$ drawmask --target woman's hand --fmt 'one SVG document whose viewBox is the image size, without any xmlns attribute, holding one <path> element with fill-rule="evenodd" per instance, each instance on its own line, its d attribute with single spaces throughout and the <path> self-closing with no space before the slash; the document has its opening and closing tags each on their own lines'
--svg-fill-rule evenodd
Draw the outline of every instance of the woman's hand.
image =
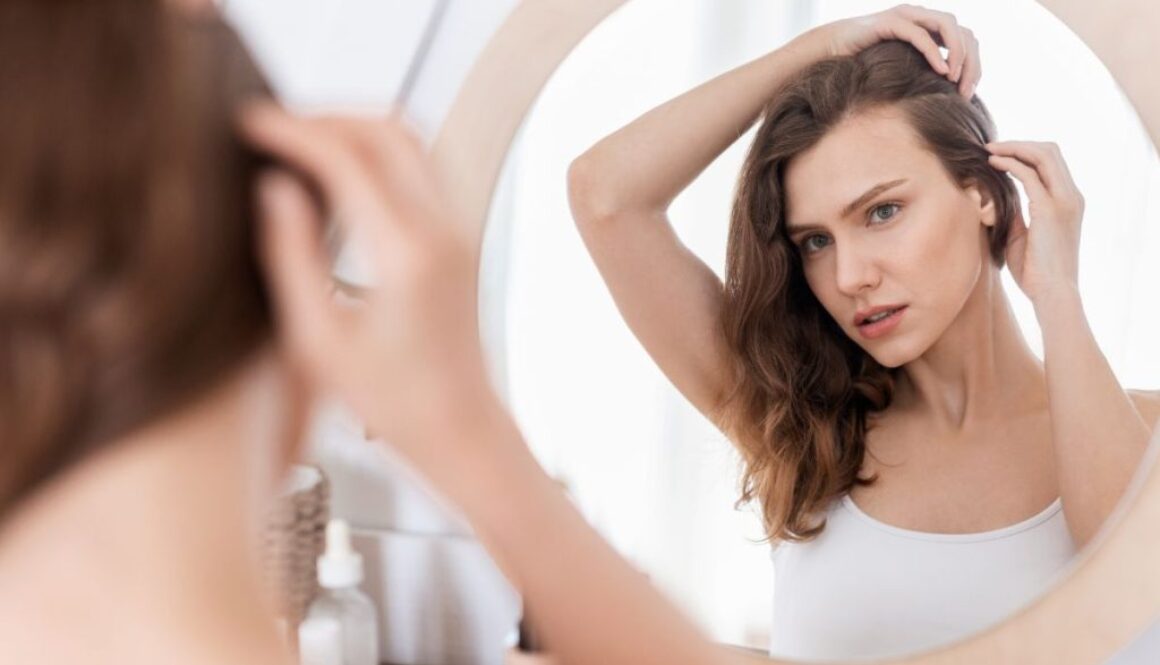
<svg viewBox="0 0 1160 665">
<path fill-rule="evenodd" d="M 446 449 L 453 437 L 438 437 L 452 422 L 469 421 L 498 403 L 488 381 L 478 335 L 475 250 L 463 227 L 455 222 L 418 139 L 397 123 L 386 119 L 301 118 L 263 101 L 247 108 L 240 117 L 240 130 L 252 145 L 291 167 L 265 174 L 258 183 L 262 257 L 274 301 L 277 329 L 286 352 L 320 390 L 338 397 L 353 409 L 370 429 L 403 452 L 428 474 L 457 455 Z M 377 283 L 356 306 L 339 304 L 332 295 L 331 265 L 323 246 L 321 213 L 308 195 L 303 176 L 320 190 L 330 214 L 369 256 Z"/>
<path fill-rule="evenodd" d="M 1006 252 L 1007 263 L 1017 284 L 1037 307 L 1057 292 L 1074 296 L 1078 291 L 1079 245 L 1085 200 L 1073 181 L 1057 144 L 1052 143 L 1019 142 L 994 142 L 986 146 L 992 153 L 989 159 L 993 167 L 1011 174 L 1021 182 L 1028 197 L 1029 227 L 1019 210 L 1012 225 Z"/>
<path fill-rule="evenodd" d="M 970 99 L 981 77 L 978 43 L 972 31 L 959 25 L 953 15 L 912 5 L 900 5 L 891 9 L 873 14 L 841 20 L 820 26 L 800 36 L 796 41 L 802 40 L 825 57 L 853 55 L 870 46 L 883 41 L 898 40 L 910 43 L 922 53 L 934 69 L 958 84 L 960 93 Z M 948 51 L 947 60 L 943 59 L 939 46 L 945 46 Z"/>
</svg>

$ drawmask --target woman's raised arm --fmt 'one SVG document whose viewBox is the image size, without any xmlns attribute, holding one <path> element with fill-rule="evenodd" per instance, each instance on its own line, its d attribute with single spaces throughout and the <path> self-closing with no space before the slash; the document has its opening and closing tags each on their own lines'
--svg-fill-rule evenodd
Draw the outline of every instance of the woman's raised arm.
<svg viewBox="0 0 1160 665">
<path fill-rule="evenodd" d="M 1024 220 L 1021 211 L 1014 223 L 1005 256 L 1014 279 L 1033 304 L 1042 333 L 1055 465 L 1066 519 L 1076 547 L 1084 547 L 1106 522 L 1132 479 L 1147 448 L 1156 417 L 1157 397 L 1129 395 L 1120 385 L 1096 341 L 1085 314 L 1078 287 L 1080 233 L 1085 203 L 1056 144 L 1019 141 L 989 143 L 992 165 L 1020 180 L 1028 196 L 1030 220 Z"/>
</svg>

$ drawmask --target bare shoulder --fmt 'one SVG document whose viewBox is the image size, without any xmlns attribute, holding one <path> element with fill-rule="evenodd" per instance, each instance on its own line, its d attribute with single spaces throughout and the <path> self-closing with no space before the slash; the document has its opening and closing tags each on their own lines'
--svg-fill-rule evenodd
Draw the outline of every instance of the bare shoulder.
<svg viewBox="0 0 1160 665">
<path fill-rule="evenodd" d="M 1148 390 L 1130 389 L 1126 391 L 1132 400 L 1137 409 L 1150 427 L 1155 426 L 1160 418 L 1160 390 Z"/>
</svg>

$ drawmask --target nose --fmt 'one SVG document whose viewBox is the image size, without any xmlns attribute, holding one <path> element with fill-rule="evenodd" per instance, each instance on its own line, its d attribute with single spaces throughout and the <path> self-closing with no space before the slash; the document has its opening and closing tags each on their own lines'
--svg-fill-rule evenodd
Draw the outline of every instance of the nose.
<svg viewBox="0 0 1160 665">
<path fill-rule="evenodd" d="M 844 295 L 855 296 L 866 290 L 876 287 L 880 279 L 880 274 L 872 257 L 865 252 L 856 247 L 852 247 L 847 244 L 846 248 L 835 244 L 836 256 L 836 286 Z"/>
</svg>

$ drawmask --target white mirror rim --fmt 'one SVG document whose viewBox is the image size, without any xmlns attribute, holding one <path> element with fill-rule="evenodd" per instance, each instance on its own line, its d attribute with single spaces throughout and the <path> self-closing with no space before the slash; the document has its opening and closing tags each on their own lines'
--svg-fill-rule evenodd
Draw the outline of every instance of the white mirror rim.
<svg viewBox="0 0 1160 665">
<path fill-rule="evenodd" d="M 1160 615 L 1160 497 L 1160 440 L 1155 440 L 1124 500 L 1096 538 L 1075 558 L 1059 585 L 1004 621 L 965 640 L 935 650 L 885 662 L 930 665 L 951 663 L 1090 664 L 1105 662 Z M 515 134 L 552 72 L 596 25 L 628 0 L 522 0 L 486 47 L 467 78 L 433 147 L 433 154 L 465 219 L 481 243 L 494 188 Z M 1100 4 L 1077 0 L 1039 0 L 1044 7 L 1059 17 L 1100 57 L 1134 104 L 1154 143 L 1160 144 L 1160 81 L 1149 75 L 1151 36 L 1160 33 L 1160 11 L 1147 0 L 1108 0 Z"/>
</svg>

